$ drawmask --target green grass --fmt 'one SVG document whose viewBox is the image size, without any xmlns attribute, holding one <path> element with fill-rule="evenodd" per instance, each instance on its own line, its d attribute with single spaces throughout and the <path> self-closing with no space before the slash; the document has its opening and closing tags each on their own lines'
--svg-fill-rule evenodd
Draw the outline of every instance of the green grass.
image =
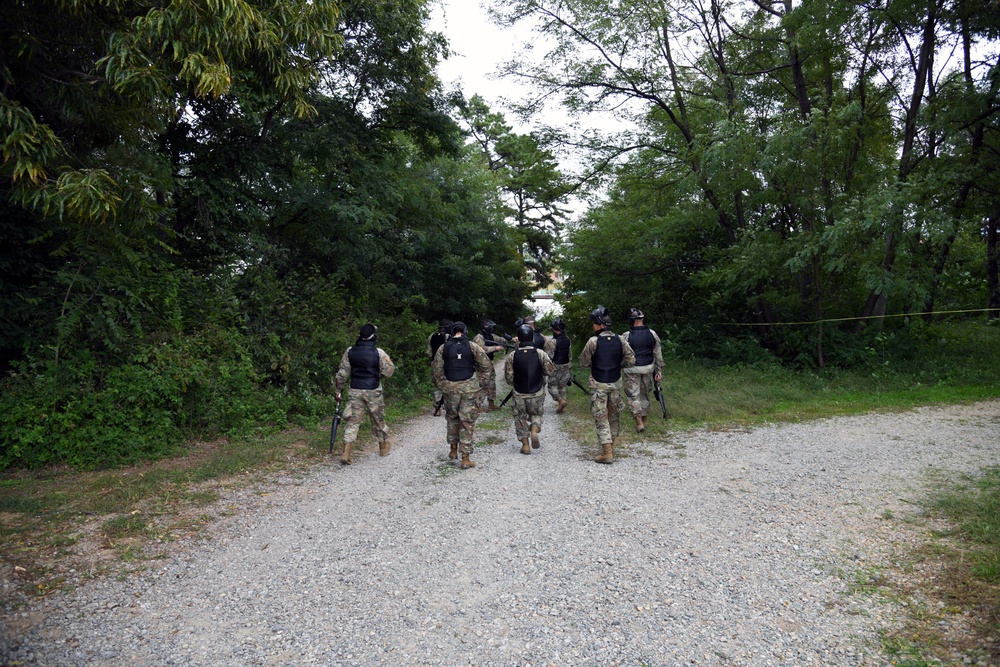
<svg viewBox="0 0 1000 667">
<path fill-rule="evenodd" d="M 967 480 L 943 492 L 930 503 L 930 512 L 946 517 L 955 530 L 943 535 L 959 539 L 963 546 L 962 553 L 964 564 L 975 578 L 991 584 L 1000 584 L 1000 466 L 986 469 L 981 477 Z"/>
</svg>

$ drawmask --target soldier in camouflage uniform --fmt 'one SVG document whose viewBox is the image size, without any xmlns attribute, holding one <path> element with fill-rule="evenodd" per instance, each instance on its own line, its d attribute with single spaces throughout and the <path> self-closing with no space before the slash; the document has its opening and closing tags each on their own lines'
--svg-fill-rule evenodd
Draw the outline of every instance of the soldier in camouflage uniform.
<svg viewBox="0 0 1000 667">
<path fill-rule="evenodd" d="M 611 320 L 606 308 L 600 305 L 590 315 L 595 335 L 589 339 L 580 356 L 579 361 L 581 367 L 590 369 L 591 407 L 602 452 L 595 460 L 600 463 L 610 464 L 613 460 L 613 449 L 619 433 L 619 415 L 625 406 L 619 391 L 619 383 L 624 369 L 635 365 L 635 355 L 628 343 L 610 330 Z"/>
<path fill-rule="evenodd" d="M 544 350 L 548 339 L 541 333 L 535 330 L 536 326 L 534 315 L 529 315 L 522 319 L 522 324 L 530 326 L 533 333 L 533 344 L 536 349 Z"/>
<path fill-rule="evenodd" d="M 623 387 L 629 403 L 630 410 L 636 422 L 637 432 L 641 433 L 645 430 L 650 410 L 649 394 L 653 391 L 654 383 L 662 381 L 663 361 L 660 337 L 654 331 L 644 324 L 644 315 L 642 311 L 632 307 L 629 317 L 631 329 L 620 336 L 631 346 L 636 356 L 635 366 L 624 371 Z"/>
<path fill-rule="evenodd" d="M 438 349 L 432 363 L 432 373 L 436 384 L 442 393 L 447 421 L 447 438 L 450 449 L 449 458 L 456 459 L 461 452 L 461 469 L 473 468 L 475 464 L 470 459 L 473 448 L 474 427 L 479 411 L 479 394 L 481 390 L 481 377 L 487 373 L 492 365 L 484 350 L 468 339 L 466 324 L 456 321 L 452 328 L 452 337 Z"/>
<path fill-rule="evenodd" d="M 571 341 L 565 333 L 565 324 L 561 319 L 557 319 L 552 322 L 553 337 L 547 339 L 545 345 L 545 351 L 552 360 L 555 370 L 548 377 L 548 394 L 558 403 L 557 414 L 562 413 L 567 403 L 566 396 L 567 388 L 571 381 Z"/>
<path fill-rule="evenodd" d="M 450 337 L 451 329 L 453 323 L 450 319 L 444 318 L 439 321 L 439 329 L 428 337 L 427 344 L 427 358 L 432 362 L 438 348 Z M 438 414 L 438 410 L 442 404 L 442 395 L 440 390 L 435 385 L 434 396 L 435 414 Z"/>
<path fill-rule="evenodd" d="M 390 377 L 394 372 L 394 365 L 388 354 L 376 347 L 377 329 L 373 324 L 366 324 L 361 329 L 358 341 L 346 350 L 341 360 L 335 379 L 335 397 L 338 403 L 341 401 L 343 388 L 350 381 L 349 401 L 344 412 L 345 428 L 343 438 L 343 452 L 339 461 L 346 466 L 352 463 L 352 451 L 361 422 L 367 411 L 379 444 L 380 457 L 390 454 L 392 444 L 388 437 L 388 430 L 385 422 L 383 393 L 380 382 L 380 376 Z"/>
<path fill-rule="evenodd" d="M 504 345 L 491 345 L 492 342 L 503 339 L 496 336 L 494 332 L 496 324 L 488 319 L 484 319 L 480 331 L 472 341 L 483 348 L 491 362 L 490 370 L 482 379 L 482 389 L 479 400 L 487 399 L 488 403 L 487 408 L 492 412 L 500 409 L 496 404 L 497 389 L 496 384 L 496 370 L 492 363 L 494 359 L 495 353 L 504 349 Z"/>
<path fill-rule="evenodd" d="M 521 454 L 530 454 L 532 448 L 536 449 L 540 447 L 539 434 L 541 430 L 545 395 L 545 376 L 551 376 L 555 369 L 551 359 L 543 350 L 535 348 L 533 344 L 533 331 L 529 325 L 522 325 L 518 331 L 519 348 L 505 358 L 504 369 L 505 380 L 513 389 L 513 410 L 516 435 L 522 445 Z"/>
</svg>

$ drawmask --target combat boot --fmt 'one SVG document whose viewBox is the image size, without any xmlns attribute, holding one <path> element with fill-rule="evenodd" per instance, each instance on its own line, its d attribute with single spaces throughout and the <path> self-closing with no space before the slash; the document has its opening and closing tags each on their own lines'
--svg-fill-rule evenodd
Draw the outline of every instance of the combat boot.
<svg viewBox="0 0 1000 667">
<path fill-rule="evenodd" d="M 597 463 L 610 464 L 613 462 L 613 443 L 610 443 L 602 445 L 603 453 L 594 459 Z"/>
<path fill-rule="evenodd" d="M 540 448 L 540 442 L 539 437 L 540 427 L 536 425 L 532 425 L 530 429 L 531 436 L 531 444 L 532 448 L 536 449 Z"/>
<path fill-rule="evenodd" d="M 519 452 L 526 455 L 530 455 L 531 451 L 531 447 L 530 447 L 528 438 L 526 436 L 519 441 L 523 444 Z"/>
<path fill-rule="evenodd" d="M 556 412 L 557 414 L 561 414 L 564 410 L 569 401 L 559 397 L 558 402 L 558 406 Z"/>
<path fill-rule="evenodd" d="M 458 459 L 458 444 L 450 444 L 450 450 L 448 456 L 449 460 L 454 460 Z"/>
<path fill-rule="evenodd" d="M 379 454 L 383 457 L 388 455 L 391 451 L 392 447 L 392 442 L 387 439 L 379 443 Z"/>
<path fill-rule="evenodd" d="M 636 414 L 634 417 L 636 424 L 636 429 L 638 433 L 642 433 L 644 430 L 644 424 L 642 416 Z"/>
<path fill-rule="evenodd" d="M 488 410 L 491 411 L 496 411 L 500 410 L 499 406 L 497 406 L 494 399 L 489 399 L 488 402 Z"/>
<path fill-rule="evenodd" d="M 476 464 L 470 460 L 469 454 L 463 452 L 460 467 L 462 469 L 466 469 L 473 468 Z"/>
<path fill-rule="evenodd" d="M 342 454 L 340 458 L 340 463 L 344 465 L 350 465 L 352 462 L 352 456 L 353 442 L 343 442 L 343 450 Z"/>
</svg>

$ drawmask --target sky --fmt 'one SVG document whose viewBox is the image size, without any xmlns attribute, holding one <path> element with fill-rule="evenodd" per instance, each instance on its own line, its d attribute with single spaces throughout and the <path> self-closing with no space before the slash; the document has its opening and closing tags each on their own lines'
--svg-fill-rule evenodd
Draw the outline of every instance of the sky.
<svg viewBox="0 0 1000 667">
<path fill-rule="evenodd" d="M 447 37 L 454 55 L 439 65 L 438 72 L 447 89 L 459 84 L 468 99 L 478 93 L 493 110 L 505 112 L 509 124 L 515 127 L 516 131 L 524 132 L 526 128 L 520 127 L 503 102 L 505 98 L 515 100 L 521 97 L 526 91 L 514 82 L 494 76 L 500 64 L 514 54 L 518 45 L 531 38 L 529 30 L 502 30 L 490 22 L 485 8 L 480 0 L 438 0 L 429 28 L 433 31 L 440 31 Z"/>
</svg>

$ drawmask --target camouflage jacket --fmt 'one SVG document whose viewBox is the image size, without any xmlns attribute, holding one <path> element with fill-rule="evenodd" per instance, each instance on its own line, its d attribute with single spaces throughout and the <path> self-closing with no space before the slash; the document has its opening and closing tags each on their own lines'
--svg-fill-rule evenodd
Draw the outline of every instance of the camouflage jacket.
<svg viewBox="0 0 1000 667">
<path fill-rule="evenodd" d="M 483 348 L 470 340 L 470 346 L 475 359 L 476 373 L 467 380 L 457 381 L 448 381 L 445 375 L 444 368 L 443 345 L 438 349 L 432 361 L 432 375 L 436 386 L 443 393 L 478 393 L 481 388 L 480 376 L 487 375 L 492 367 L 492 363 Z"/>
<path fill-rule="evenodd" d="M 351 367 L 348 354 L 351 350 L 350 346 L 343 355 L 337 372 L 335 378 L 335 393 L 339 395 L 348 383 L 351 376 Z M 381 376 L 387 377 L 391 377 L 394 372 L 395 367 L 391 359 L 387 353 L 380 348 L 376 348 L 379 356 L 379 367 Z"/>
</svg>

